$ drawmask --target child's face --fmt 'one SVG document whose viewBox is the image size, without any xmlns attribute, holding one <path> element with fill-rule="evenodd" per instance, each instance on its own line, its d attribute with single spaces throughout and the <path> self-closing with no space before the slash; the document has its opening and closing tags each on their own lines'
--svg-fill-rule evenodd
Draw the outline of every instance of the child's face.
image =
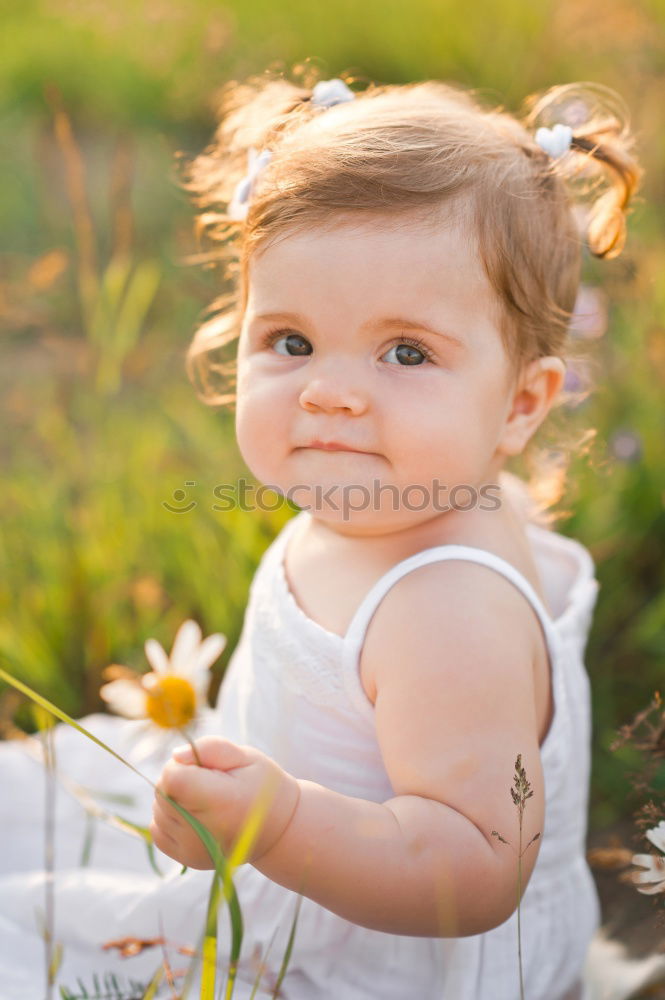
<svg viewBox="0 0 665 1000">
<path fill-rule="evenodd" d="M 250 264 L 248 301 L 238 349 L 237 434 L 242 457 L 258 480 L 273 487 L 330 524 L 396 529 L 437 516 L 456 486 L 455 503 L 464 506 L 470 494 L 461 489 L 495 482 L 503 459 L 500 449 L 504 424 L 510 412 L 514 377 L 500 337 L 498 305 L 473 244 L 457 226 L 434 230 L 414 222 L 369 221 L 361 225 L 342 222 L 326 231 L 295 233 L 258 254 Z M 320 448 L 334 442 L 359 451 Z M 409 345 L 415 337 L 423 346 Z"/>
</svg>

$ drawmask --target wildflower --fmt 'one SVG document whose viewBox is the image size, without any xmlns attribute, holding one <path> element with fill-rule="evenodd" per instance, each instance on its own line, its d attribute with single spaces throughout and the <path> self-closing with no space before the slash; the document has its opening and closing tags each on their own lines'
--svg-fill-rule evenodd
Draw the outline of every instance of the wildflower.
<svg viewBox="0 0 665 1000">
<path fill-rule="evenodd" d="M 612 435 L 609 444 L 610 451 L 615 458 L 624 463 L 632 463 L 640 460 L 642 456 L 642 443 L 639 435 L 629 429 L 620 429 Z"/>
<path fill-rule="evenodd" d="M 640 893 L 649 894 L 665 893 L 665 821 L 661 821 L 658 826 L 647 831 L 646 838 L 663 854 L 663 858 L 653 854 L 635 854 L 632 859 L 634 864 L 646 870 L 633 873 L 632 880 Z"/>
<path fill-rule="evenodd" d="M 658 826 L 647 831 L 646 835 L 647 839 L 663 853 L 665 854 L 665 821 L 661 821 Z"/>
<path fill-rule="evenodd" d="M 187 620 L 179 627 L 169 659 L 160 643 L 153 639 L 148 639 L 145 644 L 145 652 L 152 671 L 142 675 L 135 673 L 127 668 L 114 665 L 104 671 L 110 682 L 102 686 L 100 693 L 113 712 L 135 719 L 146 719 L 165 729 L 182 729 L 195 720 L 199 710 L 205 703 L 210 677 L 209 670 L 224 648 L 227 639 L 221 634 L 214 634 L 201 641 L 201 628 L 192 620 Z"/>
</svg>

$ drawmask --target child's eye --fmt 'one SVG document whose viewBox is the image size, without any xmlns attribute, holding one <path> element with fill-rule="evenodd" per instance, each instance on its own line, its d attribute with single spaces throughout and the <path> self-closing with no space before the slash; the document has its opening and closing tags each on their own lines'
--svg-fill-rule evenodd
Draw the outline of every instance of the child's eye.
<svg viewBox="0 0 665 1000">
<path fill-rule="evenodd" d="M 281 330 L 275 330 L 267 334 L 263 342 L 264 348 L 273 347 L 277 353 L 288 356 L 303 356 L 311 353 L 311 346 L 307 340 L 301 335 L 297 333 Z"/>
<path fill-rule="evenodd" d="M 417 366 L 422 364 L 423 362 L 432 360 L 432 356 L 426 345 L 421 341 L 416 338 L 402 336 L 399 340 L 383 357 L 387 357 L 394 352 L 400 366 Z"/>
</svg>

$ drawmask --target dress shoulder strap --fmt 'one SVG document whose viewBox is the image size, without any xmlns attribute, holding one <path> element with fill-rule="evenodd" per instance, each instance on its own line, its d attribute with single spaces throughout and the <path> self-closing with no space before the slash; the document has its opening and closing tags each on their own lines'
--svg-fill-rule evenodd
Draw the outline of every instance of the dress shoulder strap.
<svg viewBox="0 0 665 1000">
<path fill-rule="evenodd" d="M 483 549 L 465 545 L 448 544 L 429 548 L 399 562 L 384 574 L 369 591 L 359 606 L 344 637 L 343 654 L 343 672 L 347 690 L 357 708 L 368 718 L 372 716 L 373 706 L 367 697 L 361 683 L 359 673 L 359 661 L 368 626 L 382 599 L 394 584 L 405 575 L 418 568 L 436 562 L 452 560 L 464 560 L 486 566 L 508 579 L 523 595 L 532 607 L 540 622 L 546 641 L 552 672 L 556 661 L 558 648 L 558 636 L 550 616 L 532 586 L 518 570 L 504 559 Z"/>
</svg>

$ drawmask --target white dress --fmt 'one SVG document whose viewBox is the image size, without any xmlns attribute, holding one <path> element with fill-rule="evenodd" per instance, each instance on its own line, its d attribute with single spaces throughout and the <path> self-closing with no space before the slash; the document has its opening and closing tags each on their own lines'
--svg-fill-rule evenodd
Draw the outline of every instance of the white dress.
<svg viewBox="0 0 665 1000">
<path fill-rule="evenodd" d="M 587 949 L 600 919 L 594 883 L 584 857 L 590 756 L 590 699 L 583 655 L 597 589 L 590 555 L 579 543 L 531 524 L 526 530 L 553 619 L 526 579 L 507 562 L 479 548 L 448 545 L 427 549 L 397 564 L 376 583 L 360 605 L 344 638 L 326 630 L 304 614 L 289 590 L 283 566 L 285 545 L 298 520 L 310 516 L 305 510 L 289 522 L 264 555 L 252 583 L 242 634 L 225 676 L 216 712 L 209 712 L 204 729 L 262 749 L 298 778 L 314 781 L 344 794 L 381 802 L 394 796 L 375 736 L 372 707 L 359 681 L 358 662 L 366 629 L 381 599 L 398 579 L 419 566 L 444 559 L 471 560 L 507 577 L 531 604 L 542 625 L 550 657 L 555 715 L 541 749 L 547 810 L 538 859 L 521 904 L 522 955 L 525 995 L 529 1000 L 559 1000 L 581 976 Z M 64 947 L 59 981 L 72 989 L 78 976 L 89 985 L 93 972 L 115 971 L 123 982 L 130 978 L 145 982 L 160 963 L 161 953 L 153 948 L 132 959 L 119 959 L 115 950 L 102 952 L 99 945 L 115 938 L 163 936 L 168 940 L 172 967 L 183 964 L 173 945 L 197 947 L 205 910 L 210 873 L 179 871 L 171 862 L 159 861 L 168 874 L 161 880 L 148 869 L 141 844 L 105 827 L 87 869 L 78 863 L 83 834 L 80 805 L 61 794 L 57 819 L 56 938 Z M 291 961 L 279 995 L 290 1000 L 518 1000 L 517 914 L 488 933 L 459 939 L 432 939 L 387 934 L 353 925 L 305 897 L 302 902 Z M 43 945 L 35 931 L 35 910 L 44 904 L 42 865 L 38 797 L 26 788 L 29 778 L 41 785 L 39 769 L 19 745 L 0 745 L 0 848 L 11 828 L 14 840 L 9 862 L 0 854 L 0 916 L 0 980 L 3 1000 L 34 1000 L 43 979 Z M 271 943 L 260 997 L 271 996 L 298 897 L 245 864 L 234 875 L 246 927 L 234 1000 L 249 1000 L 259 959 Z M 147 822 L 150 791 L 109 758 L 83 747 L 80 734 L 58 731 L 58 766 L 82 784 L 135 792 L 137 815 Z M 131 757 L 137 724 L 96 715 L 87 720 L 103 738 Z M 157 775 L 161 758 L 152 754 L 138 763 L 146 773 Z M 220 923 L 220 952 L 228 953 L 229 923 L 225 912 Z M 17 810 L 26 817 L 23 827 L 16 831 Z"/>
</svg>

